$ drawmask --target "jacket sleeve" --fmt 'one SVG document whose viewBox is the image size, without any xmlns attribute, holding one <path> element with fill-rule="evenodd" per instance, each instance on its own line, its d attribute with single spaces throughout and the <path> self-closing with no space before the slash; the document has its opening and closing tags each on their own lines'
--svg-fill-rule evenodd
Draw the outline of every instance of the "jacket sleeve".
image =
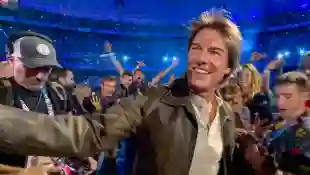
<svg viewBox="0 0 310 175">
<path fill-rule="evenodd" d="M 131 133 L 135 131 L 135 127 L 139 124 L 142 119 L 142 108 L 149 97 L 143 96 L 137 96 L 135 99 L 129 98 L 122 99 L 119 104 L 116 104 L 106 110 L 108 111 L 98 120 L 92 120 L 81 116 L 59 115 L 54 117 L 50 117 L 36 113 L 23 111 L 15 108 L 0 105 L 0 147 L 2 151 L 26 155 L 48 156 L 55 157 L 61 157 L 74 156 L 83 157 L 95 155 L 97 152 L 102 151 L 109 150 L 117 145 L 120 139 L 128 137 Z M 102 126 L 104 122 L 105 127 Z"/>
<path fill-rule="evenodd" d="M 120 99 L 120 102 L 106 109 L 104 116 L 104 122 L 106 138 L 106 142 L 104 143 L 104 147 L 110 149 L 117 147 L 119 140 L 123 139 L 127 137 L 136 132 L 136 128 L 141 122 L 146 113 L 145 109 L 148 103 L 149 103 L 153 100 L 147 96 L 138 95 L 134 97 L 129 97 Z"/>
<path fill-rule="evenodd" d="M 49 117 L 45 115 L 41 115 L 33 112 L 27 112 L 14 108 L 0 105 L 0 146 L 2 151 L 24 155 L 52 156 L 56 157 L 77 156 L 81 156 L 81 157 L 94 155 L 98 151 L 104 150 L 103 144 L 104 140 L 104 127 L 99 122 L 80 116 L 61 115 L 53 117 Z"/>
</svg>

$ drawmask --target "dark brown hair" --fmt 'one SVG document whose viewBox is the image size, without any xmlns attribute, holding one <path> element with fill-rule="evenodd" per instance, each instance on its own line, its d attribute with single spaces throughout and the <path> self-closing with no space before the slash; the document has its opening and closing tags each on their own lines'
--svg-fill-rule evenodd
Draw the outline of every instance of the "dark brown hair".
<svg viewBox="0 0 310 175">
<path fill-rule="evenodd" d="M 101 82 L 101 84 L 105 84 L 103 83 L 105 82 L 117 81 L 117 78 L 114 76 L 107 76 L 103 78 Z"/>
<path fill-rule="evenodd" d="M 191 46 L 194 39 L 199 32 L 204 29 L 207 28 L 213 29 L 217 31 L 222 35 L 225 40 L 227 49 L 228 49 L 228 65 L 230 69 L 231 67 L 231 72 L 233 72 L 239 65 L 241 45 L 242 36 L 236 24 L 235 24 L 226 16 L 225 15 L 225 11 L 216 9 L 212 9 L 209 11 L 205 12 L 200 15 L 200 19 L 193 22 L 192 25 L 191 35 L 190 36 L 188 46 L 188 50 L 189 50 Z"/>
</svg>

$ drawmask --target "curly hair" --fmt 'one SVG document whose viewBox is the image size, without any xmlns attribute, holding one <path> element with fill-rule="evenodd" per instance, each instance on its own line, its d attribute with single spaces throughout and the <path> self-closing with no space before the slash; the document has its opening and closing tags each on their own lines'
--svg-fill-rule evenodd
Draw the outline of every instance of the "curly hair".
<svg viewBox="0 0 310 175">
<path fill-rule="evenodd" d="M 257 70 L 255 66 L 252 64 L 244 64 L 246 65 L 242 65 L 242 71 L 244 70 L 248 70 L 250 72 L 251 76 L 250 88 L 248 92 L 247 91 L 248 95 L 247 93 L 248 98 L 252 98 L 255 94 L 261 92 L 262 84 L 262 82 L 260 74 Z"/>
</svg>

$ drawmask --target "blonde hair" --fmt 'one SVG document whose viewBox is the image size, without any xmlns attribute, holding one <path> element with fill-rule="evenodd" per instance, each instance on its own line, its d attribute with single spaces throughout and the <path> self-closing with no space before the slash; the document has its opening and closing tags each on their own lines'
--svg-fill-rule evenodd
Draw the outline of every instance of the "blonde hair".
<svg viewBox="0 0 310 175">
<path fill-rule="evenodd" d="M 239 29 L 236 24 L 231 21 L 227 11 L 220 9 L 211 9 L 211 10 L 201 13 L 199 20 L 193 21 L 192 24 L 191 33 L 189 41 L 188 49 L 190 49 L 192 43 L 196 35 L 203 29 L 208 28 L 213 29 L 217 31 L 222 35 L 225 40 L 226 46 L 228 50 L 228 64 L 230 69 L 231 67 L 231 73 L 239 66 L 241 47 L 241 43 L 242 37 Z"/>
<path fill-rule="evenodd" d="M 260 74 L 257 70 L 255 66 L 252 64 L 244 64 L 246 65 L 242 65 L 242 70 L 248 70 L 250 72 L 251 76 L 251 80 L 250 85 L 251 83 L 250 90 L 249 92 L 247 92 L 250 97 L 252 97 L 257 93 L 261 92 L 262 86 L 262 82 Z"/>
</svg>

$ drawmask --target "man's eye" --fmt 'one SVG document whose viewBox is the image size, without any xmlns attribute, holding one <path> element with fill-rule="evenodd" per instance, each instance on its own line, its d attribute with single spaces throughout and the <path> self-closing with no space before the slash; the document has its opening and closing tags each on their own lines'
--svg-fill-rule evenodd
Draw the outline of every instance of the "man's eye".
<svg viewBox="0 0 310 175">
<path fill-rule="evenodd" d="M 214 50 L 212 50 L 209 52 L 213 55 L 219 56 L 222 55 L 218 52 Z"/>
</svg>

